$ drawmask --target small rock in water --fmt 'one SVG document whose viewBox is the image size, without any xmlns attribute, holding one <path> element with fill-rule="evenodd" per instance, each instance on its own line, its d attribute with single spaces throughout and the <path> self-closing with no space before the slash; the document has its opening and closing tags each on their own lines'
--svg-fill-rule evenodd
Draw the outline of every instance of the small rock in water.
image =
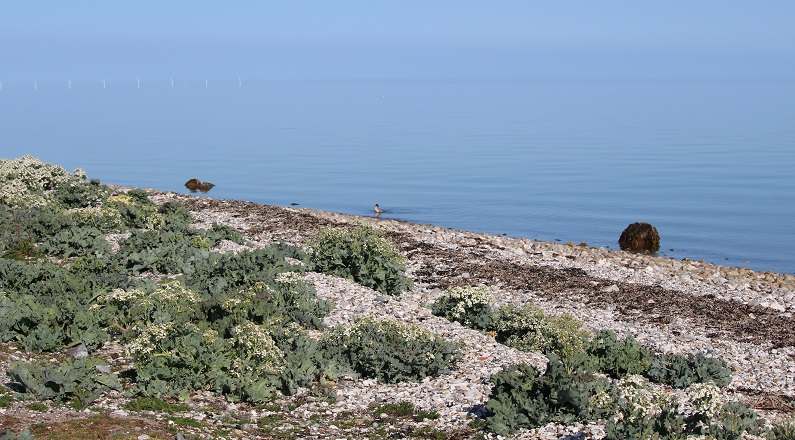
<svg viewBox="0 0 795 440">
<path fill-rule="evenodd" d="M 196 178 L 191 178 L 185 183 L 185 187 L 192 192 L 203 192 L 205 193 L 211 190 L 215 185 L 210 182 L 205 182 L 200 180 Z"/>
<path fill-rule="evenodd" d="M 632 223 L 622 233 L 619 239 L 620 248 L 625 251 L 644 253 L 656 253 L 660 247 L 660 237 L 656 228 L 648 223 Z"/>
</svg>

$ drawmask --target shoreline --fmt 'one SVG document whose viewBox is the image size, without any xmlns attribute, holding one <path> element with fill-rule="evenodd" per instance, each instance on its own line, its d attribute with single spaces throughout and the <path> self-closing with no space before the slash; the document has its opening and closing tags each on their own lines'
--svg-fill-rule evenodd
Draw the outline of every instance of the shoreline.
<svg viewBox="0 0 795 440">
<path fill-rule="evenodd" d="M 633 253 L 604 247 L 532 239 L 507 235 L 478 232 L 426 223 L 419 223 L 398 219 L 388 219 L 310 208 L 273 205 L 237 199 L 217 199 L 173 192 L 164 192 L 154 189 L 147 189 L 155 194 L 199 204 L 201 200 L 209 201 L 210 205 L 223 206 L 233 209 L 240 209 L 246 206 L 261 206 L 270 209 L 296 213 L 332 223 L 349 224 L 362 222 L 392 231 L 410 232 L 429 231 L 437 235 L 446 235 L 457 240 L 476 237 L 514 249 L 518 254 L 525 253 L 530 263 L 559 268 L 579 268 L 596 276 L 601 276 L 618 281 L 627 281 L 649 285 L 658 284 L 681 290 L 686 288 L 701 287 L 705 284 L 713 286 L 714 290 L 728 289 L 741 297 L 748 297 L 749 304 L 767 306 L 783 312 L 795 312 L 795 274 L 771 271 L 762 271 L 740 266 L 724 265 L 696 259 Z M 776 304 L 776 297 L 788 305 Z M 680 279 L 671 281 L 671 277 Z"/>
</svg>

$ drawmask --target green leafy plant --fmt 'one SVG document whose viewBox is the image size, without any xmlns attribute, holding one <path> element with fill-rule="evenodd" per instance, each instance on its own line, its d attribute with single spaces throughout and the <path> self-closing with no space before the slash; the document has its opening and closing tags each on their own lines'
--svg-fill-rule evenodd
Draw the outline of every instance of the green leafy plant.
<svg viewBox="0 0 795 440">
<path fill-rule="evenodd" d="M 659 356 L 654 359 L 647 375 L 652 381 L 667 384 L 676 388 L 685 388 L 696 383 L 712 382 L 721 387 L 728 385 L 731 379 L 731 371 L 725 361 L 718 358 L 708 357 L 701 353 L 684 355 L 674 354 L 668 354 Z"/>
<path fill-rule="evenodd" d="M 175 413 L 188 411 L 190 409 L 187 405 L 180 403 L 171 403 L 155 397 L 139 397 L 125 404 L 124 408 L 131 411 L 149 411 L 167 413 Z"/>
<path fill-rule="evenodd" d="M 765 434 L 765 437 L 769 440 L 795 440 L 795 419 L 791 419 L 773 425 Z"/>
<path fill-rule="evenodd" d="M 96 303 L 99 291 L 108 287 L 104 281 L 95 278 L 76 275 L 63 268 L 47 262 L 27 263 L 4 259 L 0 259 L 0 339 L 7 341 L 13 340 L 22 344 L 27 350 L 44 351 L 55 350 L 63 345 L 81 343 L 92 349 L 109 338 L 105 326 L 107 317 L 106 311 Z"/>
<path fill-rule="evenodd" d="M 548 354 L 555 354 L 565 360 L 583 352 L 590 333 L 582 329 L 582 324 L 570 315 L 547 316 L 539 309 L 530 305 L 519 307 L 512 305 L 506 305 L 498 308 L 494 322 L 494 329 L 497 341 L 518 349 L 526 351 L 538 351 Z"/>
<path fill-rule="evenodd" d="M 391 320 L 377 320 L 365 317 L 348 327 L 336 327 L 322 342 L 330 357 L 364 377 L 375 378 L 388 383 L 407 381 L 417 381 L 429 376 L 434 376 L 450 370 L 457 362 L 460 356 L 458 346 L 418 326 Z"/>
<path fill-rule="evenodd" d="M 365 226 L 358 226 L 351 229 L 331 228 L 322 230 L 310 241 L 312 266 L 314 271 L 343 277 L 380 292 L 391 295 L 398 295 L 409 288 L 411 282 L 405 275 L 405 260 L 390 241 L 373 228 Z"/>
<path fill-rule="evenodd" d="M 97 182 L 92 182 L 81 179 L 74 179 L 55 185 L 53 195 L 56 202 L 61 206 L 68 209 L 75 209 L 95 207 L 99 207 L 106 201 L 110 194 L 110 190 L 106 186 L 102 185 Z"/>
<path fill-rule="evenodd" d="M 620 378 L 630 375 L 645 375 L 651 367 L 654 356 L 650 350 L 640 344 L 631 336 L 618 341 L 615 332 L 603 330 L 598 332 L 588 344 L 587 353 L 593 358 L 595 369 L 614 378 Z"/>
<path fill-rule="evenodd" d="M 9 374 L 12 381 L 12 387 L 20 392 L 30 394 L 40 400 L 55 400 L 65 402 L 70 402 L 76 407 L 83 409 L 108 390 L 121 390 L 121 384 L 103 360 L 94 358 L 87 358 L 69 361 L 58 365 L 48 365 L 36 363 L 19 363 L 12 365 Z"/>
<path fill-rule="evenodd" d="M 491 300 L 491 295 L 487 288 L 483 287 L 454 287 L 449 289 L 432 304 L 431 308 L 434 315 L 443 317 L 451 321 L 455 321 L 472 328 L 483 330 L 487 330 L 492 328 L 494 324 L 494 313 L 490 304 Z"/>
<path fill-rule="evenodd" d="M 605 408 L 597 403 L 607 392 L 608 382 L 596 376 L 585 368 L 577 368 L 573 370 L 566 365 L 555 355 L 550 355 L 546 370 L 541 376 L 534 367 L 526 365 L 513 366 L 494 375 L 491 380 L 493 387 L 486 406 L 487 412 L 486 425 L 489 430 L 499 434 L 507 434 L 523 428 L 533 428 L 552 422 L 570 423 L 601 417 L 605 412 Z"/>
</svg>

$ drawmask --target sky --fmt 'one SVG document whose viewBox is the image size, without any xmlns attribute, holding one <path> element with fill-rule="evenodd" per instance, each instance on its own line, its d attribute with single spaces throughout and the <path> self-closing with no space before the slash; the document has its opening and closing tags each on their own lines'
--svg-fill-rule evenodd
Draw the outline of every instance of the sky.
<svg viewBox="0 0 795 440">
<path fill-rule="evenodd" d="M 28 79 L 165 77 L 279 79 L 670 79 L 795 79 L 795 2 L 774 0 L 751 2 L 744 0 L 675 0 L 660 2 L 571 0 L 539 1 L 404 0 L 398 1 L 358 0 L 253 1 L 159 0 L 116 1 L 62 0 L 5 2 L 0 13 L 0 79 Z"/>
</svg>

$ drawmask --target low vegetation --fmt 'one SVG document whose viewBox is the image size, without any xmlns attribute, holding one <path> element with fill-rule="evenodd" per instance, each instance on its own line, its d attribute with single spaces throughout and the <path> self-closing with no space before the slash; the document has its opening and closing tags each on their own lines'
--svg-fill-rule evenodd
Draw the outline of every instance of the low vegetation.
<svg viewBox="0 0 795 440">
<path fill-rule="evenodd" d="M 378 379 L 388 383 L 407 381 L 417 381 L 446 372 L 452 368 L 459 359 L 459 351 L 456 345 L 418 326 L 387 320 L 377 320 L 365 318 L 349 326 L 335 328 L 322 342 L 325 349 L 339 364 L 350 366 L 354 372 L 364 377 Z"/>
<path fill-rule="evenodd" d="M 385 294 L 398 295 L 410 287 L 410 281 L 405 275 L 405 259 L 401 256 L 392 243 L 373 228 L 365 226 L 359 226 L 352 229 L 330 228 L 322 230 L 310 241 L 312 267 L 316 271 L 346 278 Z"/>
<path fill-rule="evenodd" d="M 332 305 L 317 298 L 313 287 L 303 280 L 301 262 L 310 263 L 318 270 L 345 276 L 386 293 L 398 294 L 408 286 L 402 258 L 385 238 L 368 228 L 322 232 L 313 243 L 311 259 L 299 249 L 282 245 L 225 254 L 212 251 L 223 240 L 245 243 L 241 234 L 226 226 L 214 225 L 206 229 L 195 228 L 190 213 L 177 203 L 154 204 L 143 190 L 116 191 L 95 181 L 88 181 L 82 172 L 72 173 L 29 157 L 0 161 L 0 308 L 0 340 L 17 343 L 30 352 L 62 353 L 68 347 L 82 347 L 92 357 L 54 362 L 17 363 L 10 368 L 11 390 L 24 398 L 67 403 L 82 409 L 107 391 L 123 389 L 137 398 L 127 407 L 132 410 L 177 411 L 160 399 L 183 397 L 197 390 L 212 390 L 233 401 L 265 402 L 276 395 L 334 380 L 340 372 L 351 372 L 389 382 L 420 379 L 447 371 L 457 361 L 456 347 L 431 333 L 391 321 L 365 320 L 344 331 L 336 329 L 319 342 L 307 332 L 320 329 Z M 92 356 L 99 347 L 110 341 L 121 344 L 134 366 L 121 377 L 104 360 Z M 119 245 L 115 251 L 109 238 L 115 236 Z"/>
</svg>

